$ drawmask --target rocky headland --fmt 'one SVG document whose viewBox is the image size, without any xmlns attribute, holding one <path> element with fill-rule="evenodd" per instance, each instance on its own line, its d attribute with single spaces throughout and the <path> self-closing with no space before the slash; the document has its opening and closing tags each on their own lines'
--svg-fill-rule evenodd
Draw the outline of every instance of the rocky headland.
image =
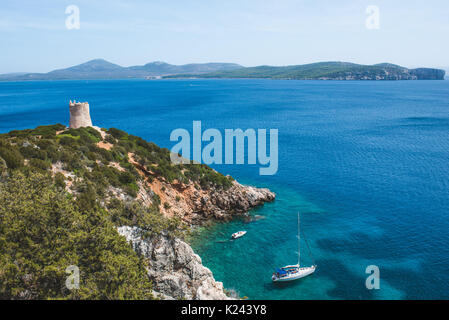
<svg viewBox="0 0 449 320">
<path fill-rule="evenodd" d="M 159 207 L 160 211 L 165 215 L 169 217 L 178 216 L 186 223 L 190 225 L 201 225 L 205 222 L 213 220 L 229 221 L 236 215 L 245 214 L 251 209 L 264 203 L 273 201 L 276 195 L 268 189 L 242 185 L 228 175 L 226 178 L 229 182 L 228 188 L 216 187 L 201 188 L 194 181 L 182 182 L 175 180 L 171 182 L 161 176 L 141 165 L 134 158 L 134 153 L 129 153 L 129 159 L 141 176 L 144 182 L 139 187 L 138 198 L 142 200 L 146 205 L 151 205 L 154 194 L 158 196 L 160 202 L 166 204 Z M 220 173 L 212 171 L 216 174 Z"/>
<path fill-rule="evenodd" d="M 164 299 L 230 299 L 221 283 L 215 280 L 211 271 L 203 265 L 201 259 L 183 239 L 184 230 L 213 221 L 227 221 L 239 215 L 244 215 L 253 208 L 275 199 L 275 194 L 269 190 L 241 184 L 229 176 L 224 176 L 205 165 L 191 164 L 173 165 L 170 161 L 170 152 L 142 139 L 117 129 L 102 129 L 90 126 L 70 129 L 60 124 L 51 126 L 43 126 L 33 129 L 11 132 L 0 136 L 0 187 L 8 188 L 11 183 L 21 185 L 23 176 L 38 175 L 33 181 L 43 180 L 40 175 L 48 176 L 59 191 L 68 194 L 76 210 L 80 210 L 80 217 L 89 212 L 96 212 L 109 222 L 100 224 L 102 229 L 113 225 L 118 237 L 123 237 L 139 258 L 146 277 L 143 281 L 151 281 L 154 296 Z M 15 198 L 3 199 L 3 206 L 21 206 L 21 203 L 10 204 Z M 87 230 L 95 230 L 92 225 L 96 221 L 82 220 Z M 25 214 L 22 219 L 33 219 Z M 46 241 L 35 245 L 45 246 Z M 43 294 L 43 297 L 60 297 Z M 12 249 L 11 254 L 16 254 L 17 249 Z M 23 292 L 31 291 L 24 286 Z M 36 273 L 34 277 L 39 277 L 41 273 Z M 38 188 L 36 194 L 42 191 Z M 11 241 L 11 248 L 15 247 Z M 4 296 L 10 297 L 11 293 Z"/>
</svg>

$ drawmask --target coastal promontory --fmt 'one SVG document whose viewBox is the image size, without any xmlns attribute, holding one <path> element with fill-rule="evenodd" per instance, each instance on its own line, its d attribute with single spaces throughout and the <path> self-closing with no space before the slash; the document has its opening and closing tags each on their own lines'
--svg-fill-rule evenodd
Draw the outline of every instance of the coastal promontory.
<svg viewBox="0 0 449 320">
<path fill-rule="evenodd" d="M 115 128 L 103 129 L 93 127 L 89 125 L 70 129 L 60 124 L 15 131 L 0 135 L 0 203 L 0 299 L 226 299 L 230 298 L 222 284 L 214 279 L 211 271 L 202 265 L 201 260 L 188 245 L 188 238 L 193 227 L 212 221 L 226 221 L 268 201 L 274 201 L 275 195 L 270 190 L 242 185 L 229 176 L 225 176 L 205 165 L 191 164 L 175 165 L 171 163 L 169 151 L 143 139 Z M 69 289 L 65 286 L 67 271 L 79 268 L 79 288 Z"/>
<path fill-rule="evenodd" d="M 332 62 L 321 62 L 301 65 L 281 66 L 261 66 L 241 68 L 232 70 L 224 70 L 200 74 L 182 74 L 165 76 L 165 78 L 248 78 L 297 80 L 444 80 L 445 70 L 430 68 L 423 68 L 411 69 L 397 65 L 388 63 L 384 63 L 372 65 L 364 65 L 346 62 Z"/>
</svg>

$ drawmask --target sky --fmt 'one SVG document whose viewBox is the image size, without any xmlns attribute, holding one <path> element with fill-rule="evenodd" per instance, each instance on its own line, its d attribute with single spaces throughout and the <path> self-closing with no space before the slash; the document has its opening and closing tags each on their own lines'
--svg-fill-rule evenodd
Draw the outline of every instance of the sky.
<svg viewBox="0 0 449 320">
<path fill-rule="evenodd" d="M 449 1 L 445 0 L 337 0 L 202 0 L 106 0 L 0 0 L 0 73 L 19 72 L 46 72 L 75 65 L 92 59 L 101 58 L 123 66 L 140 65 L 153 61 L 163 61 L 174 64 L 213 62 L 234 62 L 245 66 L 268 65 L 292 65 L 323 61 L 345 61 L 364 64 L 388 62 L 410 67 L 449 67 Z M 74 4 L 79 10 L 79 29 L 68 29 L 65 22 L 71 15 L 66 13 L 66 8 Z M 367 12 L 367 6 L 376 6 L 378 10 L 378 21 L 372 11 Z"/>
</svg>

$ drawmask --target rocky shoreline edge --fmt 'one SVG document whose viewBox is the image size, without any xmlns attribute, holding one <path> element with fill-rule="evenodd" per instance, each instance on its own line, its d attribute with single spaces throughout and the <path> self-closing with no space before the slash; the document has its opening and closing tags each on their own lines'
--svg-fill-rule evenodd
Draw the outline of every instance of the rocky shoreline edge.
<svg viewBox="0 0 449 320">
<path fill-rule="evenodd" d="M 64 297 L 120 297 L 152 299 L 151 290 L 161 299 L 221 299 L 238 298 L 223 288 L 223 284 L 215 280 L 211 271 L 203 265 L 201 259 L 184 239 L 191 229 L 218 221 L 229 221 L 238 216 L 246 216 L 249 210 L 275 200 L 275 194 L 268 189 L 242 185 L 230 176 L 224 176 L 206 165 L 193 163 L 173 165 L 170 160 L 170 151 L 154 144 L 115 128 L 106 129 L 92 126 L 87 115 L 88 103 L 70 103 L 71 123 L 70 129 L 61 124 L 41 126 L 34 129 L 16 130 L 0 135 L 0 186 L 5 190 L 2 205 L 3 209 L 11 206 L 24 215 L 11 220 L 20 225 L 34 223 L 34 206 L 24 206 L 27 197 L 64 199 L 66 207 L 57 210 L 57 216 L 76 221 L 67 225 L 54 224 L 46 226 L 51 230 L 45 236 L 51 237 L 51 232 L 57 232 L 61 243 L 73 241 L 58 254 L 62 255 L 70 251 L 77 266 L 84 272 L 92 267 L 92 260 L 96 263 L 98 272 L 110 275 L 128 270 L 129 274 L 116 279 L 117 284 L 112 286 L 91 274 L 84 281 L 95 284 L 95 289 L 72 293 L 61 286 L 51 290 L 44 286 L 31 285 L 26 280 L 18 293 L 8 292 L 6 296 L 22 298 L 43 297 L 59 298 Z M 29 255 L 29 264 L 36 267 L 16 271 L 24 274 L 23 279 L 42 279 L 42 273 L 39 268 L 47 264 L 59 270 L 60 266 L 52 258 Z M 114 246 L 105 245 L 93 250 L 91 241 L 84 240 L 88 235 L 107 242 L 106 235 L 118 238 Z M 32 240 L 33 247 L 52 251 L 48 240 L 42 241 L 40 233 L 27 238 Z M 6 241 L 11 262 L 15 263 L 14 257 L 27 252 L 27 248 L 16 249 L 15 241 Z M 38 204 L 42 207 L 38 213 L 44 220 L 54 216 L 49 214 L 55 210 L 52 201 Z M 35 192 L 17 200 L 9 190 L 23 185 Z M 14 237 L 21 240 L 25 235 L 11 227 L 13 223 L 7 223 L 2 226 Z M 135 258 L 140 264 L 128 265 L 119 259 L 125 256 L 128 262 Z M 56 283 L 66 274 L 53 274 L 52 281 Z M 79 118 L 78 108 L 83 109 L 86 116 Z M 101 258 L 103 254 L 111 256 L 109 262 Z M 124 293 L 118 289 L 131 285 Z M 10 218 L 11 209 L 3 212 Z M 21 279 L 17 275 L 5 279 Z M 104 266 L 114 260 L 116 265 Z M 26 229 L 31 234 L 38 231 Z"/>
<path fill-rule="evenodd" d="M 148 262 L 147 273 L 149 278 L 152 282 L 155 296 L 164 300 L 186 299 L 191 300 L 219 300 L 240 299 L 237 295 L 225 289 L 222 282 L 216 281 L 211 270 L 203 265 L 200 256 L 195 253 L 189 244 L 178 238 L 172 238 L 165 235 L 159 235 L 148 238 L 143 237 L 143 231 L 136 227 L 122 226 L 117 229 L 120 235 L 124 236 L 135 252 L 143 257 Z M 202 208 L 200 218 L 193 219 L 192 227 L 199 226 L 209 221 L 228 221 L 238 215 L 246 214 L 249 210 L 266 202 L 272 202 L 275 198 L 275 194 L 269 190 L 242 185 L 234 180 L 233 186 L 225 193 L 212 192 L 204 198 L 193 198 L 197 208 Z"/>
</svg>

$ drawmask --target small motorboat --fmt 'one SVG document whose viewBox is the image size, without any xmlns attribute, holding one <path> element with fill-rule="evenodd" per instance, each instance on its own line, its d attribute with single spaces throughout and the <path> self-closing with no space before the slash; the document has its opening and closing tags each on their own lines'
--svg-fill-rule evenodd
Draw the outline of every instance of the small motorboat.
<svg viewBox="0 0 449 320">
<path fill-rule="evenodd" d="M 231 237 L 232 239 L 236 239 L 241 237 L 245 235 L 248 232 L 246 231 L 239 231 L 237 232 L 232 234 Z"/>
</svg>

